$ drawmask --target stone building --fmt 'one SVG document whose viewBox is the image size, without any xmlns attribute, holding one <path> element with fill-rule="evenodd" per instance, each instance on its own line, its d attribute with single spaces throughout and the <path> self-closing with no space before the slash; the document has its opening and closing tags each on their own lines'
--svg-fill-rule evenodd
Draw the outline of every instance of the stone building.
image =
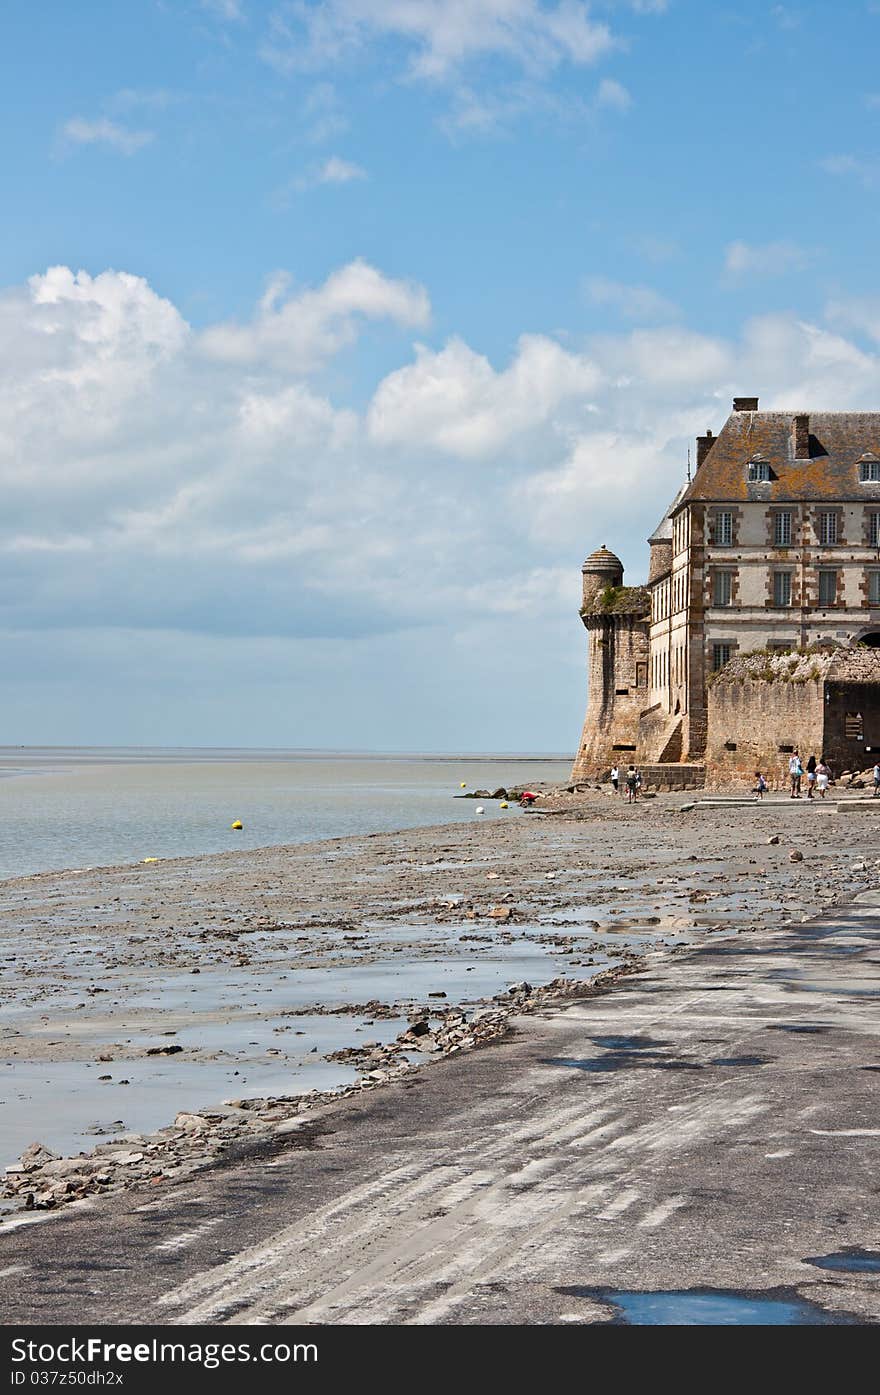
<svg viewBox="0 0 880 1395">
<path fill-rule="evenodd" d="M 720 434 L 697 437 L 695 476 L 680 491 L 649 540 L 650 559 L 646 586 L 624 587 L 622 563 L 603 546 L 584 562 L 581 617 L 589 635 L 589 693 L 586 723 L 572 773 L 574 781 L 603 775 L 613 762 L 651 767 L 657 783 L 702 784 L 709 755 L 709 780 L 735 764 L 719 756 L 717 703 L 732 701 L 727 684 L 712 681 L 734 658 L 748 653 L 863 646 L 879 650 L 861 662 L 861 711 L 868 686 L 880 680 L 880 413 L 760 412 L 757 398 L 737 398 Z M 792 721 L 791 711 L 768 700 L 766 721 L 755 702 L 754 678 L 747 680 L 747 720 L 765 724 L 759 749 L 780 759 L 787 744 L 776 720 Z M 808 683 L 796 683 L 788 702 L 806 702 Z M 855 729 L 855 708 L 841 708 L 839 721 Z M 824 721 L 820 731 L 826 744 L 837 740 Z M 821 674 L 822 702 L 827 698 L 825 669 Z M 829 697 L 826 719 L 835 708 Z"/>
</svg>

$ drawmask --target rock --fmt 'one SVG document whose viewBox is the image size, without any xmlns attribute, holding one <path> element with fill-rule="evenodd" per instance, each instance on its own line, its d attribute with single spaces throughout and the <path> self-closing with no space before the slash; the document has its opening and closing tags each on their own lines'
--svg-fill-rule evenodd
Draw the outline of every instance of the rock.
<svg viewBox="0 0 880 1395">
<path fill-rule="evenodd" d="M 867 871 L 867 865 L 863 860 L 852 865 L 850 869 L 851 873 L 863 873 Z"/>
<path fill-rule="evenodd" d="M 441 991 L 435 991 L 429 992 L 427 996 L 430 998 L 446 998 L 448 994 L 444 991 L 440 990 Z"/>
<path fill-rule="evenodd" d="M 508 921 L 514 912 L 510 906 L 503 906 L 497 905 L 490 908 L 488 914 L 490 918 L 502 921 Z"/>
<path fill-rule="evenodd" d="M 169 1056 L 183 1052 L 183 1047 L 178 1044 L 171 1044 L 159 1047 L 148 1048 L 146 1052 L 147 1056 L 156 1056 L 160 1055 Z"/>
<path fill-rule="evenodd" d="M 19 1168 L 23 1170 L 28 1171 L 41 1167 L 46 1163 L 60 1159 L 59 1155 L 39 1142 L 34 1142 L 24 1150 L 19 1159 Z"/>
<path fill-rule="evenodd" d="M 523 981 L 512 985 L 508 989 L 508 994 L 513 995 L 520 994 L 527 995 L 531 994 L 533 990 L 530 983 Z"/>
<path fill-rule="evenodd" d="M 506 799 L 508 796 L 506 789 L 500 787 L 491 793 L 491 798 L 496 799 Z"/>
<path fill-rule="evenodd" d="M 420 1019 L 410 1025 L 406 1032 L 401 1035 L 405 1036 L 409 1035 L 417 1037 L 424 1036 L 430 1032 L 430 1023 L 425 1019 Z"/>
<path fill-rule="evenodd" d="M 695 802 L 689 802 L 683 804 L 679 806 L 679 812 L 689 812 L 694 810 L 695 806 Z"/>
<path fill-rule="evenodd" d="M 789 854 L 789 860 L 796 863 L 804 861 L 802 852 L 793 848 Z"/>
<path fill-rule="evenodd" d="M 767 838 L 767 845 L 778 845 L 780 842 L 780 835 L 774 834 Z"/>
<path fill-rule="evenodd" d="M 200 1131 L 205 1130 L 209 1127 L 209 1123 L 207 1119 L 201 1115 L 185 1112 L 179 1112 L 175 1117 L 174 1123 L 177 1128 L 189 1131 Z"/>
</svg>

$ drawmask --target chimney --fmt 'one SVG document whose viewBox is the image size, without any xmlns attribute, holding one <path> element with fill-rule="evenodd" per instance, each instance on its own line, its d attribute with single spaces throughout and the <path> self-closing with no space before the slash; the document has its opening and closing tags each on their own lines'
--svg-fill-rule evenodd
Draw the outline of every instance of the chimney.
<svg viewBox="0 0 880 1395">
<path fill-rule="evenodd" d="M 711 430 L 707 429 L 706 435 L 696 437 L 697 452 L 696 463 L 697 472 L 699 470 L 716 440 Z"/>
<path fill-rule="evenodd" d="M 810 457 L 809 436 L 809 416 L 805 414 L 796 414 L 793 419 L 792 430 L 794 453 L 794 459 L 806 459 Z"/>
<path fill-rule="evenodd" d="M 735 397 L 733 400 L 733 412 L 756 412 L 758 409 L 758 403 L 759 399 L 756 397 Z"/>
</svg>

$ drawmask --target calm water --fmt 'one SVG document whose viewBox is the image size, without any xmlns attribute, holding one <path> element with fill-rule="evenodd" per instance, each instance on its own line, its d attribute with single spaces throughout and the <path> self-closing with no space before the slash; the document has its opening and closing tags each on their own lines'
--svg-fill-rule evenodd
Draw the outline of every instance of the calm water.
<svg viewBox="0 0 880 1395">
<path fill-rule="evenodd" d="M 567 780 L 571 757 L 375 755 L 275 751 L 64 748 L 0 748 L 0 879 L 46 870 L 94 866 L 307 841 L 477 818 L 474 800 L 455 799 L 462 781 L 470 789 Z M 506 811 L 486 800 L 484 817 L 521 817 L 517 807 Z M 231 822 L 241 819 L 244 831 L 231 831 Z"/>
</svg>

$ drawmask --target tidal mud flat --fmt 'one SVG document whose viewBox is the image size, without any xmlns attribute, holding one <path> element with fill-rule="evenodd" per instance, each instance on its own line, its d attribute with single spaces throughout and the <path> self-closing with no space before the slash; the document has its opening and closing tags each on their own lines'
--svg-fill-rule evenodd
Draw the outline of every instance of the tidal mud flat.
<svg viewBox="0 0 880 1395">
<path fill-rule="evenodd" d="M 328 1095 L 353 1093 L 420 1070 L 438 1055 L 467 1050 L 508 1030 L 511 1017 L 555 999 L 601 992 L 621 975 L 714 938 L 792 924 L 877 885 L 880 825 L 868 811 L 852 819 L 800 804 L 682 810 L 683 798 L 669 796 L 629 808 L 620 800 L 595 792 L 545 803 L 542 814 L 201 858 L 35 876 L 0 885 L 2 1076 L 0 1080 L 6 1225 L 23 1210 L 48 1210 L 95 1193 L 179 1179 L 239 1149 L 309 1128 L 310 1110 Z"/>
</svg>

